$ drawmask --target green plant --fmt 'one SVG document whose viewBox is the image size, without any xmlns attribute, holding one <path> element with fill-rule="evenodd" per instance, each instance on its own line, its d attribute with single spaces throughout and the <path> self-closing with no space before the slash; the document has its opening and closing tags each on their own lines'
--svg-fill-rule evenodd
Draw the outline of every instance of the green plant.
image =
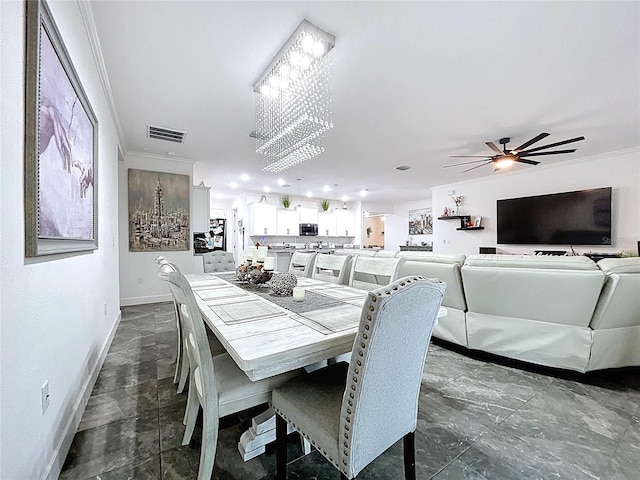
<svg viewBox="0 0 640 480">
<path fill-rule="evenodd" d="M 634 252 L 635 251 L 629 250 L 624 250 L 620 252 L 620 257 L 624 258 L 631 257 L 636 257 L 639 255 Z"/>
<path fill-rule="evenodd" d="M 372 232 L 372 228 L 371 227 L 367 227 L 366 230 L 367 237 L 371 237 L 370 236 Z"/>
<path fill-rule="evenodd" d="M 327 201 L 326 199 L 322 201 L 320 205 L 322 209 L 324 212 L 328 211 L 330 207 L 330 203 L 328 199 Z"/>
<path fill-rule="evenodd" d="M 284 208 L 289 208 L 289 207 L 291 204 L 290 197 L 287 195 L 286 195 L 281 198 L 281 203 Z"/>
</svg>

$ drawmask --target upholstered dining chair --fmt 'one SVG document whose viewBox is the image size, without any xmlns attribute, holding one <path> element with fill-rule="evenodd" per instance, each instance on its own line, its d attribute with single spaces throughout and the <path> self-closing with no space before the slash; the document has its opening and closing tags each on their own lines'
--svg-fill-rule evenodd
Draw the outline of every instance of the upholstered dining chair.
<svg viewBox="0 0 640 480">
<path fill-rule="evenodd" d="M 189 363 L 187 358 L 185 358 L 184 345 L 184 338 L 182 332 L 182 323 L 180 317 L 181 313 L 175 298 L 172 294 L 176 321 L 176 331 L 177 335 L 176 352 L 172 360 L 176 365 L 173 382 L 178 385 L 177 390 L 179 394 L 183 392 L 189 375 Z M 166 267 L 160 270 L 159 278 L 166 281 L 166 275 L 161 274 L 170 271 L 180 272 L 179 268 L 163 256 L 159 256 L 155 259 L 155 263 L 160 267 Z M 208 340 L 212 355 L 217 355 L 226 352 L 225 348 L 215 336 L 213 332 L 207 331 Z"/>
<path fill-rule="evenodd" d="M 288 273 L 292 273 L 298 276 L 303 277 L 310 277 L 312 272 L 314 260 L 315 260 L 316 254 L 315 252 L 308 253 L 298 252 L 294 252 L 291 258 Z"/>
<path fill-rule="evenodd" d="M 167 265 L 161 265 L 159 274 L 166 278 L 180 311 L 185 341 L 185 349 L 190 365 L 190 384 L 185 415 L 185 431 L 182 445 L 187 445 L 191 439 L 200 407 L 202 407 L 203 429 L 198 476 L 198 480 L 208 480 L 212 477 L 218 434 L 219 418 L 265 403 L 270 402 L 272 389 L 291 379 L 301 372 L 295 371 L 253 382 L 247 376 L 227 353 L 213 357 L 209 348 L 205 327 L 192 290 L 185 277 Z"/>
<path fill-rule="evenodd" d="M 394 281 L 398 278 L 400 266 L 405 262 L 404 258 L 383 257 L 381 258 L 358 255 L 353 259 L 349 277 L 348 285 L 357 288 L 365 290 L 372 290 L 388 284 Z"/>
<path fill-rule="evenodd" d="M 206 253 L 202 255 L 203 263 L 204 273 L 217 272 L 231 272 L 235 271 L 235 263 L 233 253 L 219 250 Z"/>
<path fill-rule="evenodd" d="M 345 284 L 348 279 L 351 255 L 341 255 L 320 254 L 316 255 L 312 270 L 311 277 L 332 283 Z"/>
<path fill-rule="evenodd" d="M 363 306 L 358 331 L 349 363 L 338 363 L 294 380 L 274 390 L 271 403 L 276 413 L 276 480 L 286 479 L 286 442 L 287 422 L 291 425 L 340 471 L 342 480 L 350 480 L 398 440 L 403 439 L 405 479 L 415 479 L 415 434 L 420 386 L 430 339 L 445 289 L 443 282 L 418 276 L 409 276 L 370 292 Z"/>
</svg>

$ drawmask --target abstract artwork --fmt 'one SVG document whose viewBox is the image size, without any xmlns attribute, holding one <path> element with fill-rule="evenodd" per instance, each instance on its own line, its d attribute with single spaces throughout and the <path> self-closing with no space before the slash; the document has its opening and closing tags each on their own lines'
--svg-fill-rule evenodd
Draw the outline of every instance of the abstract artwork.
<svg viewBox="0 0 640 480">
<path fill-rule="evenodd" d="M 433 218 L 431 209 L 422 209 L 418 210 L 409 210 L 409 235 L 429 235 L 433 234 Z"/>
<path fill-rule="evenodd" d="M 25 256 L 34 256 L 92 250 L 97 249 L 97 188 L 95 175 L 97 168 L 97 121 L 45 1 L 27 2 L 27 26 L 26 109 L 25 115 L 27 139 L 25 146 Z"/>
<path fill-rule="evenodd" d="M 189 202 L 191 187 L 189 176 L 177 174 L 134 169 L 129 169 L 128 174 L 129 247 L 129 251 L 136 252 L 163 251 L 171 250 L 176 251 L 190 251 L 190 206 Z"/>
</svg>

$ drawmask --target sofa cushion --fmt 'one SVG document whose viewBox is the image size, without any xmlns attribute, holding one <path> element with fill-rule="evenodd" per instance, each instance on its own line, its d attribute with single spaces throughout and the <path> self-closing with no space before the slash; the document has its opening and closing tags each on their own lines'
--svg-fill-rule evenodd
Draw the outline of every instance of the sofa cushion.
<svg viewBox="0 0 640 480">
<path fill-rule="evenodd" d="M 535 268 L 552 269 L 575 270 L 598 270 L 598 265 L 587 257 L 581 256 L 556 256 L 534 255 L 510 255 L 488 254 L 479 254 L 466 257 L 465 266 L 491 266 L 503 268 L 513 268 L 524 269 Z"/>
<path fill-rule="evenodd" d="M 640 257 L 629 257 L 627 258 L 609 258 L 600 260 L 597 264 L 600 269 L 606 274 L 626 274 L 631 273 L 640 274 Z"/>
</svg>

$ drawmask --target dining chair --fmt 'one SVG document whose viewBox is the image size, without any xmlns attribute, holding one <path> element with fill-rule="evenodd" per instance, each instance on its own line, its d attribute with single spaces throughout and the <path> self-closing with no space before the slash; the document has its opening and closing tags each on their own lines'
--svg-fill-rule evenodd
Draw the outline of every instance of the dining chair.
<svg viewBox="0 0 640 480">
<path fill-rule="evenodd" d="M 202 256 L 204 273 L 219 272 L 231 272 L 235 271 L 235 261 L 232 252 L 218 250 L 203 254 Z"/>
<path fill-rule="evenodd" d="M 407 276 L 369 293 L 362 310 L 357 333 L 349 363 L 341 362 L 291 381 L 273 391 L 272 405 L 276 413 L 276 480 L 286 480 L 286 435 L 288 423 L 305 438 L 335 467 L 340 471 L 342 480 L 350 480 L 397 441 L 403 438 L 405 480 L 415 480 L 415 438 L 419 394 L 429 343 L 445 289 L 443 282 L 418 276 Z"/>
<path fill-rule="evenodd" d="M 209 480 L 212 476 L 218 436 L 219 418 L 271 401 L 271 391 L 302 372 L 298 370 L 253 382 L 248 377 L 237 365 L 228 353 L 212 356 L 207 339 L 206 329 L 192 290 L 185 277 L 169 265 L 162 265 L 159 272 L 167 281 L 180 310 L 185 342 L 185 349 L 190 365 L 189 382 L 190 386 L 185 413 L 185 431 L 182 444 L 187 446 L 191 439 L 200 408 L 202 407 L 203 428 L 198 476 L 198 480 Z"/>
<path fill-rule="evenodd" d="M 398 279 L 400 266 L 405 262 L 405 258 L 394 258 L 390 257 L 386 258 L 380 258 L 358 255 L 353 258 L 350 272 L 348 284 L 350 286 L 364 290 L 372 290 L 388 284 Z"/>
<path fill-rule="evenodd" d="M 175 298 L 172 294 L 174 307 L 174 312 L 176 320 L 176 330 L 177 334 L 176 351 L 171 362 L 175 362 L 176 366 L 173 380 L 174 384 L 178 384 L 177 391 L 179 394 L 183 392 L 189 375 L 189 361 L 185 358 L 184 345 L 184 339 L 182 331 L 182 323 L 180 319 L 181 313 Z M 224 347 L 211 331 L 207 332 L 210 349 L 213 355 L 216 355 L 227 352 Z M 171 271 L 180 272 L 178 267 L 163 256 L 159 256 L 155 259 L 155 263 L 160 267 L 164 267 L 165 272 Z M 159 275 L 160 278 L 166 281 L 166 276 Z"/>
<path fill-rule="evenodd" d="M 292 255 L 289 266 L 288 273 L 292 273 L 297 276 L 304 277 L 310 277 L 312 272 L 313 264 L 316 256 L 316 252 L 307 253 L 299 252 L 295 251 Z"/>
<path fill-rule="evenodd" d="M 345 284 L 348 279 L 351 255 L 316 254 L 312 270 L 311 278 L 318 279 L 328 282 L 339 284 Z"/>
</svg>

